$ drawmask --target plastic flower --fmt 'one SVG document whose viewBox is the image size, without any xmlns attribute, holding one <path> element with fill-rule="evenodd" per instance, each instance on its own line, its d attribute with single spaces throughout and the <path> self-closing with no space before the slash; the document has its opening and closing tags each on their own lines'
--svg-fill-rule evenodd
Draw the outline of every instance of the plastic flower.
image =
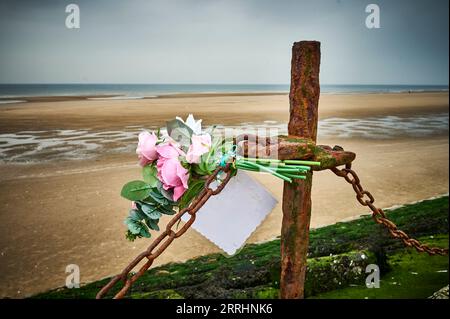
<svg viewBox="0 0 450 319">
<path fill-rule="evenodd" d="M 172 144 L 167 144 L 165 145 L 157 145 L 157 152 L 159 156 L 157 163 L 158 178 L 162 183 L 164 189 L 169 190 L 173 189 L 173 200 L 176 201 L 181 197 L 188 188 L 189 171 L 182 166 L 177 156 L 183 155 L 183 152 Z"/>
<path fill-rule="evenodd" d="M 184 123 L 190 128 L 192 129 L 193 133 L 197 135 L 201 135 L 202 133 L 202 129 L 201 125 L 202 121 L 201 119 L 197 121 L 194 118 L 192 114 L 189 114 L 185 122 L 181 117 L 176 117 L 176 119 Z"/>
<path fill-rule="evenodd" d="M 152 162 L 158 158 L 158 155 L 156 149 L 157 136 L 153 133 L 149 133 L 148 131 L 144 131 L 139 134 L 139 140 L 138 145 L 136 151 L 139 157 L 139 162 L 141 166 L 144 166 L 151 162 Z"/>
<path fill-rule="evenodd" d="M 177 143 L 170 142 L 168 143 L 157 145 L 156 148 L 157 155 L 160 159 L 161 157 L 167 159 L 176 158 L 181 155 L 184 155 L 183 151 L 175 144 Z"/>
<path fill-rule="evenodd" d="M 192 143 L 189 147 L 189 148 L 186 155 L 186 159 L 188 163 L 199 163 L 200 161 L 200 157 L 204 154 L 210 151 L 211 147 L 211 137 L 208 133 L 203 135 L 192 135 L 191 139 Z"/>
</svg>

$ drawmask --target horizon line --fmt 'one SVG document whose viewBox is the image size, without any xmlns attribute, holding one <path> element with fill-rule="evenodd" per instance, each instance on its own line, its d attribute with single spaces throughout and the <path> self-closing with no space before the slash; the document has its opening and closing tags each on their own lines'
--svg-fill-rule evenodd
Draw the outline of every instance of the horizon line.
<svg viewBox="0 0 450 319">
<path fill-rule="evenodd" d="M 134 82 L 126 83 L 102 82 L 90 82 L 86 83 L 82 82 L 65 82 L 61 83 L 49 82 L 37 82 L 9 83 L 4 83 L 0 82 L 0 85 L 262 85 L 260 86 L 267 85 L 290 85 L 290 83 L 176 83 L 178 82 L 170 83 L 163 83 L 165 82 L 158 83 L 154 82 L 150 83 L 132 83 Z M 359 83 L 361 84 L 353 83 L 322 83 L 319 85 L 348 86 L 449 86 L 449 83 L 429 84 L 405 83 Z"/>
</svg>

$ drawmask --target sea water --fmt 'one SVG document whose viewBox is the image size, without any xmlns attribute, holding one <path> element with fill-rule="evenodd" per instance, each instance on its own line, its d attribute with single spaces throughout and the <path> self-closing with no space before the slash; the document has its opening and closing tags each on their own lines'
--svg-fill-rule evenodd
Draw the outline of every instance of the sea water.
<svg viewBox="0 0 450 319">
<path fill-rule="evenodd" d="M 123 98 L 130 99 L 134 98 L 155 97 L 170 94 L 203 93 L 268 93 L 274 92 L 285 93 L 289 92 L 289 84 L 0 84 L 0 103 L 5 102 L 4 98 L 18 98 L 14 101 L 20 101 L 20 97 L 47 96 L 90 96 L 113 95 L 113 98 Z M 349 85 L 333 85 L 323 84 L 320 91 L 325 94 L 380 93 L 425 92 L 448 91 L 448 85 Z"/>
</svg>

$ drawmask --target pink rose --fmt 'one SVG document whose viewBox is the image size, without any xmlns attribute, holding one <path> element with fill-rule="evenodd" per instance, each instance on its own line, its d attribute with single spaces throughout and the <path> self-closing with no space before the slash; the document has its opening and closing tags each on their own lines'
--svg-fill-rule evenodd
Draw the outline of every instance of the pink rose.
<svg viewBox="0 0 450 319">
<path fill-rule="evenodd" d="M 176 201 L 184 194 L 188 187 L 189 171 L 183 167 L 178 159 L 178 155 L 183 155 L 183 152 L 176 147 L 170 144 L 164 145 L 157 145 L 157 153 L 159 154 L 159 158 L 157 162 L 158 178 L 162 183 L 165 190 L 173 189 L 173 200 Z"/>
<path fill-rule="evenodd" d="M 172 159 L 170 158 L 176 158 L 181 155 L 184 155 L 183 151 L 171 143 L 167 144 L 158 145 L 156 148 L 157 156 L 158 154 L 160 158 Z"/>
<path fill-rule="evenodd" d="M 158 155 L 156 149 L 157 136 L 153 133 L 150 134 L 148 131 L 144 131 L 139 134 L 139 140 L 138 145 L 136 151 L 139 157 L 139 162 L 141 166 L 144 166 L 151 162 L 152 162 L 158 158 Z"/>
<path fill-rule="evenodd" d="M 211 145 L 211 137 L 208 133 L 203 135 L 192 135 L 191 139 L 192 143 L 189 147 L 186 157 L 187 162 L 192 164 L 193 163 L 199 163 L 200 161 L 200 157 L 204 154 L 210 151 Z"/>
</svg>

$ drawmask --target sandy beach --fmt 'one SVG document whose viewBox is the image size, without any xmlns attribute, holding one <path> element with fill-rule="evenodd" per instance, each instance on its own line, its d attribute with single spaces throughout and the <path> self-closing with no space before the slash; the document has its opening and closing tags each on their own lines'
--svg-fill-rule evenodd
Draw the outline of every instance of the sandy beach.
<svg viewBox="0 0 450 319">
<path fill-rule="evenodd" d="M 187 116 L 190 112 L 203 119 L 203 123 L 207 125 L 217 124 L 232 125 L 248 122 L 260 123 L 267 120 L 287 123 L 289 116 L 288 94 L 185 94 L 160 98 L 128 100 L 95 99 L 81 100 L 79 96 L 73 99 L 68 97 L 61 98 L 52 103 L 43 98 L 38 98 L 36 102 L 26 103 L 5 104 L 0 107 L 0 127 L 2 132 L 15 132 L 23 130 L 80 129 L 122 129 L 127 126 L 158 127 L 164 125 L 168 118 L 172 118 L 176 116 Z M 373 116 L 401 116 L 448 112 L 448 93 L 395 93 L 391 94 L 369 94 L 339 95 L 325 94 L 320 97 L 320 119 L 333 117 L 358 118 Z"/>
<path fill-rule="evenodd" d="M 289 118 L 288 94 L 186 94 L 161 98 L 126 100 L 114 100 L 107 97 L 99 98 L 31 99 L 26 103 L 2 104 L 0 110 L 0 297 L 25 297 L 38 292 L 65 285 L 65 269 L 68 264 L 80 265 L 82 283 L 119 273 L 128 262 L 152 241 L 142 239 L 131 243 L 124 239 L 125 228 L 123 221 L 130 204 L 118 195 L 124 182 L 141 177 L 134 152 L 137 133 L 142 129 L 163 126 L 166 120 L 191 113 L 204 120 L 205 125 L 274 127 L 283 130 Z M 437 93 L 345 94 L 323 94 L 320 100 L 319 144 L 339 145 L 358 154 L 353 166 L 359 173 L 364 186 L 376 197 L 376 205 L 383 207 L 405 204 L 448 193 L 449 177 L 448 92 Z M 314 174 L 312 227 L 318 227 L 355 217 L 369 212 L 358 205 L 351 187 L 328 170 Z M 220 250 L 192 229 L 184 236 L 178 240 L 157 260 L 157 264 L 182 260 Z M 281 207 L 280 202 L 272 213 L 252 235 L 248 242 L 259 242 L 274 238 L 279 235 L 281 224 Z M 252 175 L 267 187 L 277 199 L 281 200 L 282 183 L 271 176 L 256 174 Z"/>
</svg>

